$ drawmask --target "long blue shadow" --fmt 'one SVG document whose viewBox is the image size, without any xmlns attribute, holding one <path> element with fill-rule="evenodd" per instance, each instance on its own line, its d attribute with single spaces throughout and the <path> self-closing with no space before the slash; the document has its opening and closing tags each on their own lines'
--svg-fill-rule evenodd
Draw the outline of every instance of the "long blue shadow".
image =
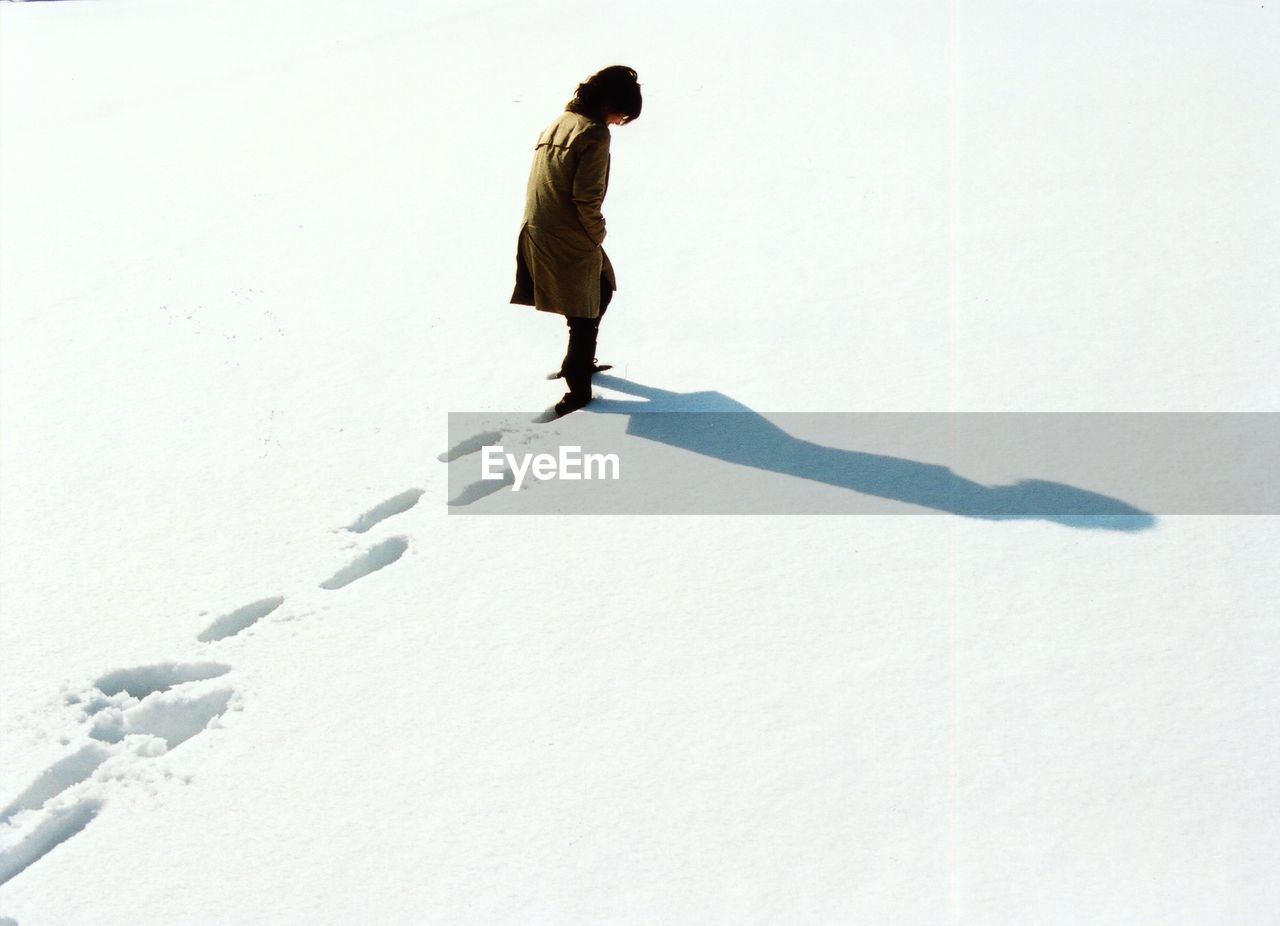
<svg viewBox="0 0 1280 926">
<path fill-rule="evenodd" d="M 626 433 L 713 458 L 963 516 L 991 520 L 1043 520 L 1081 529 L 1137 531 L 1153 528 L 1157 518 L 1118 499 L 1060 483 L 1028 479 L 1006 486 L 987 486 L 959 476 L 947 467 L 894 457 L 834 448 L 795 438 L 743 404 L 715 391 L 679 393 L 643 385 L 617 376 L 597 374 L 594 383 L 647 400 L 643 402 L 597 399 L 588 406 L 587 412 L 629 415 Z M 714 427 L 700 426 L 698 415 L 654 413 L 691 413 L 736 413 L 716 415 Z"/>
</svg>

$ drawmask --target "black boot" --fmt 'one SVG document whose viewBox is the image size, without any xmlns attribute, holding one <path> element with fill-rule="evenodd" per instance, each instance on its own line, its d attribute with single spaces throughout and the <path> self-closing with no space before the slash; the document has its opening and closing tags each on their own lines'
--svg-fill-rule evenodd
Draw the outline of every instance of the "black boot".
<svg viewBox="0 0 1280 926">
<path fill-rule="evenodd" d="M 589 404 L 593 397 L 589 391 L 584 395 L 571 392 L 565 394 L 554 406 L 552 411 L 555 418 L 562 417 L 582 408 Z"/>
<path fill-rule="evenodd" d="M 591 399 L 591 378 L 593 371 L 599 319 L 589 318 L 567 317 L 566 322 L 569 330 L 567 351 L 561 365 L 561 373 L 566 382 L 570 395 L 579 408 Z"/>
<path fill-rule="evenodd" d="M 601 364 L 597 361 L 593 361 L 592 373 L 604 372 L 613 368 L 613 364 Z M 562 368 L 561 370 L 548 374 L 546 379 L 553 380 L 564 378 L 565 372 Z"/>
</svg>

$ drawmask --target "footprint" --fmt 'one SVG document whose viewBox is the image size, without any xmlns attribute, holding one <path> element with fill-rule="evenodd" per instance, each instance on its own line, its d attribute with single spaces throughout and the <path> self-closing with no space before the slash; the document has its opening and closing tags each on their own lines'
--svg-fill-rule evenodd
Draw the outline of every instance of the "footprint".
<svg viewBox="0 0 1280 926">
<path fill-rule="evenodd" d="M 0 884 L 5 883 L 86 827 L 98 813 L 102 806 L 102 802 L 94 799 L 84 799 L 72 805 L 55 810 L 31 832 L 15 845 L 0 852 Z"/>
<path fill-rule="evenodd" d="M 464 488 L 459 494 L 447 502 L 449 507 L 459 507 L 469 505 L 504 488 L 514 484 L 514 476 L 510 470 L 504 470 L 502 478 L 498 480 L 485 480 L 472 483 Z"/>
<path fill-rule="evenodd" d="M 391 517 L 409 510 L 417 504 L 424 490 L 414 488 L 401 493 L 379 504 L 363 514 L 344 529 L 356 533 L 364 533 L 379 523 Z"/>
<path fill-rule="evenodd" d="M 124 692 L 140 700 L 151 694 L 169 689 L 175 685 L 218 677 L 231 671 L 231 667 L 220 663 L 208 662 L 181 664 L 171 662 L 149 666 L 118 670 L 106 674 L 95 682 L 95 688 L 109 696 Z"/>
<path fill-rule="evenodd" d="M 408 548 L 407 540 L 402 537 L 394 537 L 383 541 L 342 569 L 320 585 L 322 589 L 335 590 L 343 587 L 371 573 L 381 569 L 397 561 Z"/>
<path fill-rule="evenodd" d="M 232 689 L 224 688 L 193 697 L 177 692 L 159 695 L 123 712 L 114 711 L 100 715 L 89 735 L 103 742 L 115 743 L 132 734 L 142 734 L 154 736 L 164 740 L 168 749 L 172 749 L 204 730 L 211 721 L 224 713 L 234 693 Z"/>
<path fill-rule="evenodd" d="M 93 773 L 114 752 L 98 744 L 90 744 L 55 763 L 38 776 L 24 791 L 0 812 L 0 824 L 6 823 L 12 817 L 23 811 L 39 809 L 51 798 L 89 778 Z"/>
<path fill-rule="evenodd" d="M 211 642 L 234 636 L 279 608 L 284 601 L 284 597 L 272 597 L 251 603 L 219 617 L 197 636 L 199 642 Z"/>
<path fill-rule="evenodd" d="M 480 451 L 485 446 L 490 445 L 500 440 L 503 436 L 503 431 L 486 431 L 464 439 L 436 458 L 442 462 L 451 462 L 463 456 Z"/>
</svg>

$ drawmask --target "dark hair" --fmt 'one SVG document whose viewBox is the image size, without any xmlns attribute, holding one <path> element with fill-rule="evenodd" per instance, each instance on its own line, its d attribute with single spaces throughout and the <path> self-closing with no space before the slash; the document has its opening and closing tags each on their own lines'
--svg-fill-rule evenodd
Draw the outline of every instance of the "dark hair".
<svg viewBox="0 0 1280 926">
<path fill-rule="evenodd" d="M 611 112 L 624 116 L 624 123 L 632 121 L 639 117 L 642 105 L 642 98 L 636 71 L 626 66 L 616 65 L 605 68 L 578 85 L 574 97 L 566 106 L 566 110 L 603 122 Z"/>
</svg>

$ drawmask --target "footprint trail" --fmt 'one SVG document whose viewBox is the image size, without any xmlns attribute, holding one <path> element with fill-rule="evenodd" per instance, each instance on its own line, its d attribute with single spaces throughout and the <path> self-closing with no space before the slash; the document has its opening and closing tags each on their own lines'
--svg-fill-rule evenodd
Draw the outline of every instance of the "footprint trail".
<svg viewBox="0 0 1280 926">
<path fill-rule="evenodd" d="M 89 825 L 107 803 L 107 797 L 117 780 L 137 778 L 145 762 L 168 752 L 213 726 L 234 705 L 235 687 L 204 684 L 230 674 L 232 666 L 214 661 L 169 662 L 112 670 L 62 699 L 65 705 L 78 708 L 80 726 L 74 737 L 82 740 L 77 748 L 45 769 L 0 809 L 0 884 L 12 879 Z M 340 589 L 399 560 L 410 546 L 407 538 L 398 536 L 380 541 L 320 585 L 326 590 Z M 234 637 L 282 607 L 284 595 L 258 599 L 219 616 L 195 636 L 204 645 Z M 375 505 L 343 529 L 362 534 L 386 520 L 414 508 L 425 492 L 413 487 Z M 475 450 L 497 435 L 477 435 Z M 458 453 L 474 452 L 460 446 Z"/>
</svg>

